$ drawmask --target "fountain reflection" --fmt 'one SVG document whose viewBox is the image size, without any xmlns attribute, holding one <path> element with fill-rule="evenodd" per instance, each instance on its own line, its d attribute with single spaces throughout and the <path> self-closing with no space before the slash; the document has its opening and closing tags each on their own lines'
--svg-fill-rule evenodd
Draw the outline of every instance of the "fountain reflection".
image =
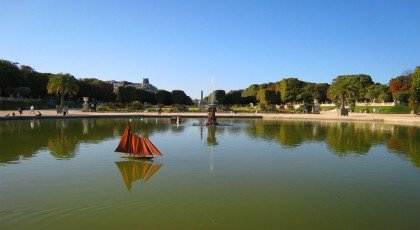
<svg viewBox="0 0 420 230">
<path fill-rule="evenodd" d="M 151 160 L 127 160 L 123 161 L 115 162 L 120 172 L 127 190 L 131 190 L 132 183 L 136 181 L 148 182 L 151 178 L 163 165 L 162 163 L 156 163 Z"/>
</svg>

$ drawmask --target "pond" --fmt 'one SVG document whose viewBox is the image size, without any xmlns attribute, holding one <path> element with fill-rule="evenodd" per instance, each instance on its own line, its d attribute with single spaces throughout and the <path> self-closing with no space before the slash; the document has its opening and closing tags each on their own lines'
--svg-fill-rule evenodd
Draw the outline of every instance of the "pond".
<svg viewBox="0 0 420 230">
<path fill-rule="evenodd" d="M 0 229 L 81 229 L 102 228 L 189 229 L 264 229 L 268 228 L 365 229 L 420 229 L 420 128 L 382 123 L 309 121 L 289 121 L 242 119 L 220 120 L 233 126 L 205 127 L 191 124 L 205 121 L 200 119 L 186 119 L 179 125 L 171 124 L 169 119 L 132 119 L 132 130 L 139 134 L 146 134 L 165 156 L 151 161 L 124 159 L 114 152 L 128 119 L 87 119 L 0 121 Z"/>
</svg>

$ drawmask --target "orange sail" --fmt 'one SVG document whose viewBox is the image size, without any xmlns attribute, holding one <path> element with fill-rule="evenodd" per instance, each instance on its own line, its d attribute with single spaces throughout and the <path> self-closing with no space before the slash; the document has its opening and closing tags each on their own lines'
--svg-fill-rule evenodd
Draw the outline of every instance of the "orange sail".
<svg viewBox="0 0 420 230">
<path fill-rule="evenodd" d="M 123 133 L 119 144 L 115 151 L 116 152 L 126 153 L 129 157 L 140 157 L 151 158 L 155 155 L 159 156 L 163 156 L 162 154 L 153 144 L 146 135 L 141 137 L 131 132 L 131 128 L 130 123 L 128 123 Z"/>
<path fill-rule="evenodd" d="M 127 123 L 126 127 L 122 135 L 120 142 L 118 146 L 115 150 L 115 152 L 130 153 L 131 153 L 131 130 L 130 123 Z"/>
<path fill-rule="evenodd" d="M 149 138 L 145 136 L 144 139 L 144 141 L 151 151 L 152 154 L 155 155 L 159 156 L 163 156 L 162 154 L 154 145 L 150 140 L 151 139 L 147 139 Z"/>
</svg>

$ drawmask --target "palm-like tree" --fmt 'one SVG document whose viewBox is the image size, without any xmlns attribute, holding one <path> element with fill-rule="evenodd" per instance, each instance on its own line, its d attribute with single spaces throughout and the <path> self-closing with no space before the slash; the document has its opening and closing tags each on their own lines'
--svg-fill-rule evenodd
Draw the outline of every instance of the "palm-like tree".
<svg viewBox="0 0 420 230">
<path fill-rule="evenodd" d="M 61 101 L 60 105 L 63 106 L 64 102 L 64 96 L 68 94 L 69 95 L 74 95 L 78 93 L 79 87 L 76 82 L 76 79 L 71 74 L 65 73 L 58 73 L 50 78 L 47 87 L 48 93 L 53 93 L 62 95 L 61 96 Z"/>
<path fill-rule="evenodd" d="M 329 88 L 327 94 L 328 98 L 332 100 L 340 99 L 341 103 L 341 109 L 345 109 L 345 99 L 354 95 L 355 91 L 356 91 L 355 87 L 351 82 L 349 78 L 345 76 L 338 76 L 338 77 L 334 79 L 332 84 Z"/>
</svg>

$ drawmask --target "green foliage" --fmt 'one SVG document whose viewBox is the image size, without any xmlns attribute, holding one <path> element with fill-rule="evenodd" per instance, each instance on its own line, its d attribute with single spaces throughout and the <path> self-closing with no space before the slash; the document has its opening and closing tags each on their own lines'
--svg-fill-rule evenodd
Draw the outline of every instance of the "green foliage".
<svg viewBox="0 0 420 230">
<path fill-rule="evenodd" d="M 174 104 L 179 104 L 179 105 L 183 104 L 184 105 L 188 105 L 192 104 L 192 102 L 191 98 L 186 95 L 184 91 L 180 90 L 173 90 L 172 93 L 172 100 Z"/>
<path fill-rule="evenodd" d="M 279 97 L 277 93 L 273 90 L 265 89 L 259 89 L 257 93 L 257 99 L 260 103 L 261 104 L 266 104 L 266 105 L 270 104 L 274 104 L 278 103 L 279 99 Z"/>
<path fill-rule="evenodd" d="M 400 102 L 407 102 L 408 100 L 410 95 L 408 91 L 404 91 L 406 92 L 397 92 L 392 94 L 393 99 Z"/>
<path fill-rule="evenodd" d="M 53 93 L 62 95 L 61 96 L 61 101 L 60 105 L 63 106 L 64 104 L 64 96 L 67 95 L 76 95 L 79 89 L 79 87 L 75 78 L 71 74 L 65 73 L 60 73 L 52 76 L 49 80 L 47 87 L 48 93 Z"/>
<path fill-rule="evenodd" d="M 242 92 L 244 91 L 238 90 L 231 90 L 233 91 L 229 91 L 226 95 L 225 104 L 242 104 L 243 100 L 242 99 Z"/>
<path fill-rule="evenodd" d="M 420 101 L 420 66 L 417 66 L 411 77 L 412 79 L 412 85 L 410 89 L 410 93 L 413 95 L 412 99 L 415 100 Z"/>
<path fill-rule="evenodd" d="M 354 98 L 359 101 L 363 100 L 365 97 L 367 90 L 369 86 L 373 85 L 374 82 L 372 81 L 371 76 L 364 74 L 359 74 L 357 75 L 345 75 L 349 78 L 348 79 L 353 86 L 354 90 Z"/>
<path fill-rule="evenodd" d="M 143 103 L 154 104 L 156 102 L 154 93 L 141 89 L 136 89 L 136 100 L 141 101 Z"/>
<path fill-rule="evenodd" d="M 18 66 L 18 63 L 12 62 L 6 60 L 0 59 L 0 96 L 10 96 L 6 94 L 5 89 L 9 87 L 11 88 L 15 88 L 26 85 L 25 84 L 25 79 L 24 79 Z"/>
<path fill-rule="evenodd" d="M 359 112 L 364 112 L 366 109 L 368 113 L 373 113 L 373 109 L 377 109 L 379 114 L 408 114 L 410 113 L 410 109 L 409 106 L 372 106 L 366 105 L 368 106 L 356 106 L 354 110 L 354 112 L 361 113 Z"/>
<path fill-rule="evenodd" d="M 298 94 L 301 92 L 304 85 L 304 82 L 296 78 L 286 78 L 282 80 L 281 80 L 279 84 L 281 85 L 279 87 L 281 99 L 282 101 L 287 103 L 292 102 L 294 102 L 298 100 Z"/>
<path fill-rule="evenodd" d="M 342 75 L 334 79 L 327 93 L 328 98 L 332 100 L 336 100 L 339 99 L 341 108 L 344 109 L 345 107 L 345 99 L 350 97 L 354 95 L 357 90 L 353 84 L 351 75 Z"/>
<path fill-rule="evenodd" d="M 378 84 L 374 84 L 367 87 L 366 92 L 364 98 L 370 100 L 368 101 L 373 101 L 374 99 L 378 99 L 378 101 L 381 94 L 386 94 L 389 90 L 388 86 L 377 83 Z M 382 99 L 384 98 L 381 98 L 386 96 L 384 95 L 380 98 Z M 382 101 L 381 99 L 380 101 Z"/>
<path fill-rule="evenodd" d="M 257 93 L 257 92 L 259 89 L 259 85 L 255 84 L 251 85 L 242 92 L 242 97 L 246 98 L 247 97 L 256 97 Z"/>
<path fill-rule="evenodd" d="M 106 82 L 93 78 L 87 78 L 83 79 L 78 79 L 77 83 L 80 87 L 78 92 L 77 97 L 81 98 L 84 97 L 89 97 L 90 102 L 91 101 L 95 101 L 93 100 L 100 101 L 109 102 L 115 100 L 115 97 L 113 85 L 110 83 Z"/>
<path fill-rule="evenodd" d="M 121 102 L 122 103 L 129 103 L 135 100 L 137 95 L 136 94 L 136 88 L 135 88 L 131 86 L 119 86 L 117 92 L 117 101 Z"/>
<path fill-rule="evenodd" d="M 164 90 L 157 90 L 155 94 L 155 97 L 156 103 L 164 105 L 168 105 L 172 104 L 172 96 L 171 92 Z"/>
<path fill-rule="evenodd" d="M 216 90 L 213 92 L 214 96 L 215 102 L 220 104 L 224 104 L 226 98 L 226 94 L 224 90 Z"/>
<path fill-rule="evenodd" d="M 328 98 L 327 95 L 328 88 L 331 86 L 327 83 L 315 83 L 315 88 L 312 94 L 314 99 L 318 99 L 320 103 L 327 101 Z"/>
<path fill-rule="evenodd" d="M 27 100 L 21 101 L 0 101 L 0 110 L 17 110 L 17 108 L 21 106 L 22 107 L 26 109 L 29 109 L 31 105 L 34 105 L 36 109 L 46 109 L 48 108 L 48 104 L 42 101 L 34 101 L 26 99 Z"/>
<path fill-rule="evenodd" d="M 387 90 L 387 92 L 383 92 L 378 96 L 378 100 L 380 101 L 384 101 L 387 102 L 391 101 L 392 97 L 391 96 L 388 92 Z"/>
<path fill-rule="evenodd" d="M 31 89 L 28 87 L 20 87 L 16 88 L 16 91 L 19 96 L 23 98 L 25 98 L 29 96 L 31 92 Z"/>
</svg>

